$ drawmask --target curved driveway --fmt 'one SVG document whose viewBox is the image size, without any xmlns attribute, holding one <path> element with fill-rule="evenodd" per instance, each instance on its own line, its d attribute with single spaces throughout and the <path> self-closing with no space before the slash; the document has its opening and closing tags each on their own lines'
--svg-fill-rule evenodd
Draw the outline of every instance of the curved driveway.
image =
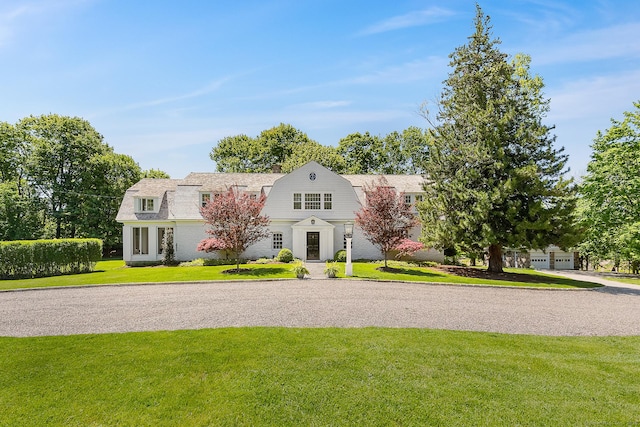
<svg viewBox="0 0 640 427">
<path fill-rule="evenodd" d="M 407 327 L 483 331 L 507 333 L 568 336 L 575 335 L 640 335 L 640 286 L 607 287 L 596 290 L 550 290 L 398 283 L 340 280 L 317 280 L 311 279 L 261 282 L 223 282 L 44 289 L 0 293 L 0 336 L 31 336 L 251 326 L 318 327 Z"/>
</svg>

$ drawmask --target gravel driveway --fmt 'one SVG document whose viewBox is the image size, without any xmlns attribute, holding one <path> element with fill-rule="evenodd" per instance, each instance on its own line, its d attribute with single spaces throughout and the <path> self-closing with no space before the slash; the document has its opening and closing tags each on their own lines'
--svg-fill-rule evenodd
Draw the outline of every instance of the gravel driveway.
<svg viewBox="0 0 640 427">
<path fill-rule="evenodd" d="M 0 336 L 31 336 L 252 326 L 315 327 L 407 327 L 483 331 L 505 333 L 565 336 L 640 335 L 640 287 L 627 286 L 602 288 L 597 290 L 551 290 L 439 285 L 411 283 L 387 283 L 363 281 L 308 279 L 258 282 L 219 282 L 184 284 L 166 284 L 47 289 L 10 292 L 0 292 Z"/>
</svg>

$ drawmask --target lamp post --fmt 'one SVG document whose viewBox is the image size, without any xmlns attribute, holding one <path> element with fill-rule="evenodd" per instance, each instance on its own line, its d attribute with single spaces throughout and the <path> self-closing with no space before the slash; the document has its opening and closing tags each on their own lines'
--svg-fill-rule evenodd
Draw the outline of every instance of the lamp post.
<svg viewBox="0 0 640 427">
<path fill-rule="evenodd" d="M 345 272 L 345 276 L 352 276 L 351 250 L 352 241 L 353 233 L 353 224 L 349 222 L 344 224 L 344 229 L 346 241 L 346 259 Z"/>
</svg>

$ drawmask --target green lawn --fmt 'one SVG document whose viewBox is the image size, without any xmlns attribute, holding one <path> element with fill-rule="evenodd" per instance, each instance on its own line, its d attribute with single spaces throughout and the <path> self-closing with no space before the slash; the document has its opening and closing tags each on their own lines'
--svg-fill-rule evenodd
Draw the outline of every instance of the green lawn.
<svg viewBox="0 0 640 427">
<path fill-rule="evenodd" d="M 269 264 L 265 265 L 257 264 L 241 265 L 241 267 L 251 269 L 250 272 L 239 274 L 224 274 L 223 271 L 236 267 L 227 265 L 221 266 L 165 267 L 141 267 L 127 268 L 122 260 L 116 261 L 103 261 L 97 263 L 95 272 L 83 274 L 19 280 L 0 280 L 0 289 L 32 288 L 58 286 L 96 285 L 124 283 L 182 282 L 197 281 L 220 280 L 272 279 L 277 278 L 295 278 L 294 274 L 289 271 L 290 266 L 285 264 Z"/>
<path fill-rule="evenodd" d="M 396 271 L 391 273 L 377 270 L 383 264 L 373 263 L 353 263 L 353 277 L 366 279 L 387 280 L 410 281 L 438 283 L 479 284 L 505 286 L 517 286 L 567 288 L 587 288 L 600 287 L 601 285 L 594 283 L 583 282 L 526 269 L 507 268 L 505 278 L 501 280 L 492 280 L 479 278 L 455 276 L 430 268 L 411 267 L 390 265 L 394 267 Z M 518 278 L 530 278 L 535 277 L 536 283 L 514 280 Z M 510 277 L 509 272 L 518 276 Z M 338 277 L 343 277 L 343 269 Z"/>
<path fill-rule="evenodd" d="M 619 281 L 620 282 L 628 283 L 636 285 L 640 285 L 640 278 L 620 278 L 612 277 L 611 280 Z"/>
<path fill-rule="evenodd" d="M 231 328 L 210 330 L 23 338 L 0 338 L 0 425 L 67 426 L 109 425 L 137 426 L 266 425 L 278 426 L 317 425 L 427 425 L 452 426 L 487 425 L 567 426 L 582 425 L 636 425 L 640 420 L 640 337 L 544 337 L 414 329 L 332 329 Z"/>
<path fill-rule="evenodd" d="M 157 267 L 144 267 L 126 268 L 123 261 L 103 261 L 96 264 L 96 272 L 84 274 L 20 280 L 0 280 L 0 289 L 11 289 L 62 286 L 97 285 L 125 283 L 148 283 L 226 280 L 244 280 L 288 278 L 292 279 L 296 276 L 290 271 L 291 265 L 283 264 L 244 264 L 240 267 L 251 270 L 240 274 L 226 274 L 222 272 L 235 266 L 226 266 Z M 599 287 L 599 284 L 582 282 L 525 269 L 506 269 L 507 272 L 523 274 L 527 277 L 536 276 L 538 283 L 532 283 L 515 280 L 507 275 L 503 280 L 491 280 L 458 276 L 427 268 L 402 265 L 396 267 L 396 272 L 382 272 L 375 269 L 382 264 L 358 262 L 353 264 L 353 277 L 363 279 L 427 282 L 436 283 L 475 284 L 569 288 Z M 337 277 L 344 278 L 344 264 L 338 264 L 341 269 Z"/>
</svg>

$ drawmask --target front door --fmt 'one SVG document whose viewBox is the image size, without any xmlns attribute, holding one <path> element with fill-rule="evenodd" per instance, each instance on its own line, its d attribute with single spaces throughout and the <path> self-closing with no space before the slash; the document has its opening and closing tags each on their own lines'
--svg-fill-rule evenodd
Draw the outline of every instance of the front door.
<svg viewBox="0 0 640 427">
<path fill-rule="evenodd" d="M 307 232 L 307 260 L 320 260 L 320 232 Z"/>
</svg>

